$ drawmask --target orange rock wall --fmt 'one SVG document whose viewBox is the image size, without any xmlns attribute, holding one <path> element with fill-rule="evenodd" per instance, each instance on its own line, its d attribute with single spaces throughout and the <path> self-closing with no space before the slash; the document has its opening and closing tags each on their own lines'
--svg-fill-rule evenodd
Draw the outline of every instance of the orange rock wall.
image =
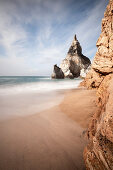
<svg viewBox="0 0 113 170">
<path fill-rule="evenodd" d="M 113 0 L 110 0 L 105 12 L 104 17 L 104 19 L 102 19 L 102 32 L 96 44 L 98 49 L 93 61 L 92 65 L 91 70 L 87 75 L 85 79 L 85 80 L 80 84 L 85 86 L 90 89 L 95 88 L 97 89 L 97 105 L 98 107 L 96 112 L 95 112 L 91 122 L 90 123 L 87 134 L 89 140 L 89 144 L 87 146 L 84 151 L 84 158 L 87 170 L 113 170 Z"/>
</svg>

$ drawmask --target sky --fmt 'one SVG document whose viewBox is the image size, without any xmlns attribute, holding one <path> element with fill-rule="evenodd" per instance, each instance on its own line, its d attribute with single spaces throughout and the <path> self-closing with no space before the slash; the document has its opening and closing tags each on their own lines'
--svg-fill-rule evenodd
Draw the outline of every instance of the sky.
<svg viewBox="0 0 113 170">
<path fill-rule="evenodd" d="M 63 59 L 65 58 L 74 36 L 76 34 L 79 41 L 82 47 L 83 54 L 88 57 L 89 57 L 92 61 L 97 49 L 96 46 L 96 42 L 101 32 L 101 21 L 104 16 L 104 12 L 108 3 L 108 0 L 0 0 L 0 76 L 15 76 L 13 75 L 22 76 L 27 76 L 32 75 L 36 76 L 43 75 L 51 75 L 53 68 L 53 64 L 60 64 Z"/>
</svg>

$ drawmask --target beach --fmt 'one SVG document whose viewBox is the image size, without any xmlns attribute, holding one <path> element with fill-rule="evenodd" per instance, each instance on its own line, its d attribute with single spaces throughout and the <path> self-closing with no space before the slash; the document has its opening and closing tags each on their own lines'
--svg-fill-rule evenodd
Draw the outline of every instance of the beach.
<svg viewBox="0 0 113 170">
<path fill-rule="evenodd" d="M 61 98 L 56 97 L 56 101 L 54 95 L 54 103 L 56 102 L 56 104 L 44 108 L 38 112 L 36 111 L 27 115 L 21 116 L 13 116 L 9 119 L 5 118 L 0 120 L 0 170 L 77 170 L 81 170 L 85 169 L 83 158 L 83 151 L 85 146 L 87 142 L 83 134 L 86 130 L 89 122 L 94 112 L 96 107 L 95 102 L 95 91 L 89 91 L 82 88 L 77 88 L 79 89 L 68 90 L 64 92 L 59 91 L 58 97 L 61 93 Z"/>
<path fill-rule="evenodd" d="M 66 114 L 72 119 L 78 123 L 81 127 L 86 128 L 87 128 L 92 117 L 95 111 L 96 107 L 96 94 L 95 96 L 96 91 L 94 90 L 86 90 L 85 88 L 83 89 L 73 90 L 64 97 L 64 99 L 59 106 L 60 106 L 61 111 Z"/>
</svg>

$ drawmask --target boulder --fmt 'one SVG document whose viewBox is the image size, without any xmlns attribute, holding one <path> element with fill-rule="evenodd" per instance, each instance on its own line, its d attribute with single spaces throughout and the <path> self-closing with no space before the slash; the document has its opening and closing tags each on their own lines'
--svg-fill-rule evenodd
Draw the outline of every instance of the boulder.
<svg viewBox="0 0 113 170">
<path fill-rule="evenodd" d="M 60 68 L 56 65 L 54 65 L 54 66 L 53 74 L 50 76 L 54 79 L 64 79 L 64 74 L 61 68 Z"/>
</svg>

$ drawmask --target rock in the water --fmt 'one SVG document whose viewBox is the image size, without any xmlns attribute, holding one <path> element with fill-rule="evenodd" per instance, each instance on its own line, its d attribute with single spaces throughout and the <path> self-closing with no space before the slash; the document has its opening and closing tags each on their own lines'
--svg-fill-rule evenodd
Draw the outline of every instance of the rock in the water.
<svg viewBox="0 0 113 170">
<path fill-rule="evenodd" d="M 51 77 L 54 79 L 64 79 L 64 74 L 61 68 L 60 68 L 56 65 L 54 65 L 54 68 L 53 73 Z"/>
<path fill-rule="evenodd" d="M 91 170 L 112 170 L 113 168 L 113 0 L 109 0 L 109 4 L 108 5 L 102 21 L 102 32 L 96 44 L 98 49 L 92 65 L 90 70 L 82 84 L 88 88 L 96 88 L 97 90 L 97 110 L 94 114 L 91 122 L 90 123 L 88 130 L 88 135 L 89 143 L 84 152 L 84 158 L 87 170 L 93 169 Z"/>
<path fill-rule="evenodd" d="M 64 69 L 62 70 L 64 74 L 65 77 L 68 78 L 74 78 L 74 77 L 70 70 L 71 64 L 69 60 L 66 59 L 65 58 L 60 66 L 60 68 Z"/>
<path fill-rule="evenodd" d="M 64 74 L 64 78 L 72 78 L 70 79 L 77 77 L 81 76 L 80 75 L 82 76 L 81 71 L 82 69 L 82 73 L 84 69 L 84 73 L 87 73 L 89 71 L 88 67 L 89 67 L 91 63 L 89 59 L 90 58 L 88 58 L 82 54 L 82 49 L 79 42 L 78 41 L 76 37 L 76 36 L 75 34 L 74 39 L 65 59 L 61 62 L 60 67 Z"/>
<path fill-rule="evenodd" d="M 62 62 L 60 66 L 60 67 L 64 73 L 65 77 L 70 77 L 70 73 L 72 78 L 72 76 L 75 77 L 79 77 L 82 69 L 87 70 L 87 69 L 91 63 L 89 59 L 90 58 L 88 58 L 82 54 L 82 49 L 78 40 L 77 39 L 76 35 L 75 34 L 71 47 L 70 47 L 66 57 Z"/>
</svg>

